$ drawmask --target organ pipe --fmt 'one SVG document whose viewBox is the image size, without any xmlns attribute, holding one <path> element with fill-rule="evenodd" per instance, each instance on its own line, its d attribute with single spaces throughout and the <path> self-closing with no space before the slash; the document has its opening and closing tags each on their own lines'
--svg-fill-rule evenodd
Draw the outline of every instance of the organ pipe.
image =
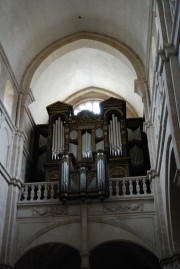
<svg viewBox="0 0 180 269">
<path fill-rule="evenodd" d="M 119 122 L 117 117 L 113 114 L 112 115 L 112 120 L 110 120 L 109 129 L 109 137 L 110 151 L 110 155 L 113 156 L 118 156 L 122 155 L 122 146 L 121 137 L 120 122 Z"/>
<path fill-rule="evenodd" d="M 55 121 L 55 123 L 53 125 L 53 133 L 52 150 L 52 159 L 59 159 L 58 154 L 62 153 L 64 149 L 64 129 L 63 122 L 60 117 Z"/>
<path fill-rule="evenodd" d="M 105 157 L 103 153 L 97 153 L 97 176 L 98 186 L 100 189 L 104 187 L 105 181 Z"/>
<path fill-rule="evenodd" d="M 61 188 L 65 191 L 69 190 L 68 189 L 69 179 L 69 156 L 67 155 L 63 155 L 62 157 L 61 172 Z"/>
<path fill-rule="evenodd" d="M 91 134 L 90 134 L 86 131 L 82 136 L 82 154 L 83 158 L 90 158 L 91 156 Z"/>
</svg>

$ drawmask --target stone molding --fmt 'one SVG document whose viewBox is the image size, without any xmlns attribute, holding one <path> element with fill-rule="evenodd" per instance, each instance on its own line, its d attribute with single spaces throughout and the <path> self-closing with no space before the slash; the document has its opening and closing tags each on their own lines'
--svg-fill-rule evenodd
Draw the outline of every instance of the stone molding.
<svg viewBox="0 0 180 269">
<path fill-rule="evenodd" d="M 143 202 L 138 202 L 140 203 L 131 203 L 133 204 L 127 203 L 119 203 L 111 204 L 107 205 L 107 204 L 103 206 L 104 214 L 107 215 L 114 213 L 131 212 L 142 212 L 143 210 Z"/>
<path fill-rule="evenodd" d="M 21 92 L 20 86 L 19 85 L 15 77 L 14 72 L 13 72 L 10 64 L 7 57 L 5 52 L 1 44 L 0 45 L 0 54 L 3 60 L 4 64 L 6 67 L 9 73 L 11 78 L 16 90 L 18 91 L 16 92 Z"/>
<path fill-rule="evenodd" d="M 180 254 L 178 253 L 176 253 L 174 254 L 170 257 L 164 258 L 160 260 L 160 264 L 164 267 L 162 268 L 168 268 L 166 269 L 171 268 L 167 266 L 170 265 L 172 269 L 180 269 Z"/>
<path fill-rule="evenodd" d="M 0 173 L 4 179 L 5 179 L 8 184 L 10 184 L 11 179 L 11 175 L 10 174 L 7 170 L 6 168 L 5 170 L 5 168 L 0 161 Z"/>
<path fill-rule="evenodd" d="M 50 216 L 54 216 L 52 217 L 63 215 L 61 216 L 66 215 L 67 215 L 68 211 L 67 213 L 67 206 L 62 206 L 64 207 L 58 206 L 43 206 L 39 207 L 33 207 L 32 210 L 32 216 L 38 217 L 37 216 L 43 217 L 44 215 L 45 217 Z"/>
<path fill-rule="evenodd" d="M 15 127 L 11 119 L 11 118 L 7 112 L 5 107 L 1 99 L 0 101 L 0 129 L 2 125 L 5 121 L 6 121 L 8 125 L 12 132 L 15 131 L 16 128 Z"/>
</svg>

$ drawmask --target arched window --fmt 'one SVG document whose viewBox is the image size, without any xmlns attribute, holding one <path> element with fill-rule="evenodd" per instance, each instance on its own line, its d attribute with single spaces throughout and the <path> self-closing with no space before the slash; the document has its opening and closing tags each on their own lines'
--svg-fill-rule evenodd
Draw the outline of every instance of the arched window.
<svg viewBox="0 0 180 269">
<path fill-rule="evenodd" d="M 80 111 L 84 110 L 88 110 L 94 112 L 95 114 L 99 114 L 100 112 L 100 107 L 99 105 L 102 100 L 86 100 L 80 103 L 75 106 L 74 107 L 74 114 L 77 115 Z"/>
<path fill-rule="evenodd" d="M 9 115 L 11 116 L 13 104 L 14 92 L 13 87 L 10 81 L 8 80 L 6 83 L 4 98 L 4 102 L 3 102 L 6 109 Z"/>
</svg>

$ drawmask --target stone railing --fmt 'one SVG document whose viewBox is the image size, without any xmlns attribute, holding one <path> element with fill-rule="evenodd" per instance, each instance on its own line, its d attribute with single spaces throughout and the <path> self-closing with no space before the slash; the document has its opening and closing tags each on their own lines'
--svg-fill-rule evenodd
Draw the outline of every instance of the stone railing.
<svg viewBox="0 0 180 269">
<path fill-rule="evenodd" d="M 125 178 L 110 178 L 109 181 L 109 199 L 119 199 L 124 197 L 128 198 L 129 197 L 134 197 L 152 196 L 153 194 L 152 181 L 148 179 L 146 178 L 148 177 L 127 177 Z M 58 191 L 59 186 L 58 182 L 40 182 L 36 183 L 25 183 L 21 189 L 20 191 L 19 198 L 19 203 L 30 202 L 36 202 L 41 201 L 41 202 L 58 200 L 58 195 L 59 189 Z"/>
<path fill-rule="evenodd" d="M 116 178 L 110 178 L 109 181 L 109 198 L 113 198 L 117 199 L 123 197 L 139 197 L 153 195 L 153 189 L 152 180 L 151 180 L 146 177 L 141 176 L 140 177 L 136 177 Z"/>
<path fill-rule="evenodd" d="M 25 183 L 21 189 L 20 191 L 19 198 L 19 202 L 25 202 L 42 201 L 46 201 L 57 200 L 58 198 L 58 190 L 59 184 L 56 180 L 56 182 L 45 182 L 29 183 Z"/>
</svg>

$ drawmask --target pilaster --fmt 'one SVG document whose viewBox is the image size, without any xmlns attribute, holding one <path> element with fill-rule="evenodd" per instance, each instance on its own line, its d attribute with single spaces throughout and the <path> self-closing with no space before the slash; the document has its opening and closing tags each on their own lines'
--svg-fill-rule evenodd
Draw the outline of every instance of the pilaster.
<svg viewBox="0 0 180 269">
<path fill-rule="evenodd" d="M 15 226 L 16 220 L 17 207 L 13 205 L 17 205 L 18 198 L 19 192 L 19 182 L 15 179 L 11 179 L 11 182 L 8 189 L 8 197 L 6 207 L 6 213 L 5 217 L 3 234 L 2 243 L 2 250 L 0 256 L 0 264 L 1 262 L 4 266 L 6 265 L 3 264 L 8 264 L 6 266 L 13 265 L 13 254 L 15 250 L 14 243 L 14 239 L 16 235 L 15 232 L 16 224 Z M 12 267 L 1 267 L 4 268 L 12 268 Z"/>
<path fill-rule="evenodd" d="M 154 200 L 156 215 L 156 220 L 157 226 L 156 224 L 157 229 L 158 239 L 160 251 L 159 256 L 163 259 L 170 257 L 171 253 L 170 249 L 170 245 L 167 227 L 167 224 L 165 216 L 163 201 L 162 196 L 162 192 L 160 182 L 160 180 L 158 176 L 154 175 Z"/>
<path fill-rule="evenodd" d="M 17 129 L 14 134 L 13 141 L 12 157 L 11 162 L 11 173 L 13 178 L 21 178 L 21 166 L 22 164 L 23 148 L 26 137 L 23 131 L 19 129 Z"/>
<path fill-rule="evenodd" d="M 88 242 L 88 211 L 87 204 L 83 203 L 81 205 L 81 255 L 81 269 L 90 269 L 89 260 Z"/>
</svg>

